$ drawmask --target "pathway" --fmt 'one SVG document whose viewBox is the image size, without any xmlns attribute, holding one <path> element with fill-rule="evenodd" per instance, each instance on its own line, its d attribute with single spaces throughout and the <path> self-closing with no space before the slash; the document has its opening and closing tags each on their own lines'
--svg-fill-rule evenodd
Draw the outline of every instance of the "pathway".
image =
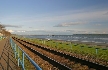
<svg viewBox="0 0 108 70">
<path fill-rule="evenodd" d="M 15 60 L 13 51 L 11 47 L 10 48 L 9 38 L 7 38 L 1 41 L 0 42 L 0 70 L 20 70 L 20 69 L 17 65 L 17 60 Z"/>
</svg>

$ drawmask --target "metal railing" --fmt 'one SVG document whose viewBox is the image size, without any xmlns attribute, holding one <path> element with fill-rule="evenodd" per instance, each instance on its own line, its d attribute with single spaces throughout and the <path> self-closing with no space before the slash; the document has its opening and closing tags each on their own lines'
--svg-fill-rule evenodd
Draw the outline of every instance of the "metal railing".
<svg viewBox="0 0 108 70">
<path fill-rule="evenodd" d="M 16 44 L 15 43 L 12 39 L 11 37 L 10 39 L 10 43 L 15 55 L 15 59 L 19 60 L 18 61 L 18 66 L 20 66 L 21 64 L 22 70 L 26 70 L 25 67 L 25 61 L 24 63 L 25 57 L 24 59 L 25 55 L 27 59 L 32 63 L 36 70 L 42 70 L 33 60 L 28 56 L 30 55 L 28 55 Z M 20 55 L 19 50 L 23 51 L 22 52 L 22 58 L 18 55 Z M 17 50 L 16 51 L 16 49 L 17 49 Z"/>
</svg>

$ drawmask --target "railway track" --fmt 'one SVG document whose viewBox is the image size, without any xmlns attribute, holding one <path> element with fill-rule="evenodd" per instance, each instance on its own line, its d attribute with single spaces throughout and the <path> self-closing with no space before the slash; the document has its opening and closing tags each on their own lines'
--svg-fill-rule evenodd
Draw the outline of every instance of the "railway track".
<svg viewBox="0 0 108 70">
<path fill-rule="evenodd" d="M 66 60 L 67 61 L 69 62 L 67 63 L 71 62 L 75 61 L 75 62 L 83 64 L 81 65 L 86 65 L 90 68 L 93 68 L 97 70 L 108 70 L 108 67 L 107 67 L 97 64 L 84 60 L 77 57 L 72 56 L 68 54 L 67 54 L 54 50 L 44 47 L 31 43 L 23 40 L 21 40 L 17 38 L 14 37 L 12 38 L 21 44 L 28 49 L 34 53 L 38 55 L 45 60 L 50 62 L 52 64 L 60 69 L 62 68 L 64 70 L 71 70 L 72 69 L 70 65 L 69 67 L 69 64 L 64 63 L 60 61 L 59 62 L 57 61 L 53 58 L 53 60 L 50 56 L 49 58 L 48 55 L 43 54 L 45 53 L 41 53 L 39 52 L 46 51 L 52 54 L 49 54 L 53 56 L 60 57 L 62 60 L 62 58 Z M 35 46 L 35 48 L 31 48 L 30 45 Z M 37 50 L 38 48 L 38 52 Z"/>
<path fill-rule="evenodd" d="M 57 67 L 59 70 L 71 70 L 72 69 L 56 61 L 56 60 L 51 59 L 50 57 L 46 56 L 38 51 L 37 51 L 31 48 L 31 47 L 29 47 L 23 43 L 18 40 L 15 41 L 19 42 L 22 45 L 26 48 L 32 52 L 41 57 L 41 58 L 44 59 L 45 61 L 48 61 L 49 63 L 52 64 L 54 67 Z M 14 39 L 15 40 L 15 39 Z"/>
</svg>

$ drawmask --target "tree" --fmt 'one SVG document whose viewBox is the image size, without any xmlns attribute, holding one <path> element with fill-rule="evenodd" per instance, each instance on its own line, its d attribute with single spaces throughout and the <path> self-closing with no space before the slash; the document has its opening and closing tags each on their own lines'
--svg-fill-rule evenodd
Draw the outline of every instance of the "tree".
<svg viewBox="0 0 108 70">
<path fill-rule="evenodd" d="M 12 34 L 10 32 L 6 31 L 5 26 L 1 24 L 0 25 L 0 33 L 2 33 L 4 37 L 5 36 L 10 36 Z"/>
<path fill-rule="evenodd" d="M 0 31 L 1 33 L 3 28 L 4 29 L 6 27 L 0 24 Z"/>
</svg>

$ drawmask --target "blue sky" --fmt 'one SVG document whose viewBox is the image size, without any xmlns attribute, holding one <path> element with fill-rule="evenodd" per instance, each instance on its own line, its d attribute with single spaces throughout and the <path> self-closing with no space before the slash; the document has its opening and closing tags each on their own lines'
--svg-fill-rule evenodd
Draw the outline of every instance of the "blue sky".
<svg viewBox="0 0 108 70">
<path fill-rule="evenodd" d="M 90 33 L 98 33 L 96 34 L 103 33 L 108 33 L 108 27 L 107 29 L 108 23 L 108 0 L 1 0 L 0 3 L 0 24 L 2 24 L 6 26 L 6 29 L 12 33 L 19 34 L 40 34 L 71 34 Z"/>
</svg>

